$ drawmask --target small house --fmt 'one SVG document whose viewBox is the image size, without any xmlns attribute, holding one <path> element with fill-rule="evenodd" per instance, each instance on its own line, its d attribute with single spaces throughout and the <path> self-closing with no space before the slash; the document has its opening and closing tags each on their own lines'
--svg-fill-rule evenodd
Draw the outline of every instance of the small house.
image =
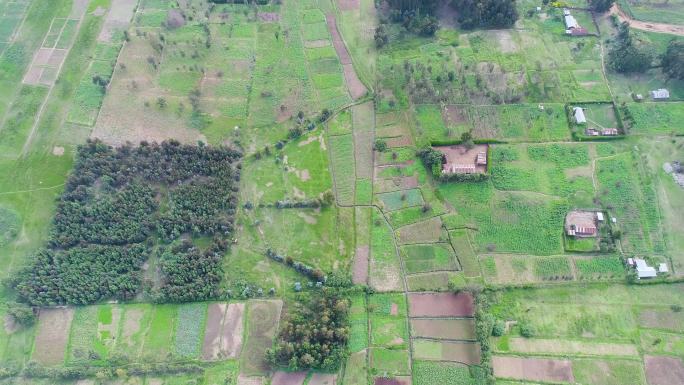
<svg viewBox="0 0 684 385">
<path fill-rule="evenodd" d="M 575 120 L 577 124 L 586 124 L 586 118 L 583 109 L 580 107 L 573 107 L 573 115 Z"/>
<path fill-rule="evenodd" d="M 616 136 L 618 135 L 618 131 L 617 128 L 606 128 L 601 131 L 601 135 L 604 136 Z"/>
<path fill-rule="evenodd" d="M 599 134 L 599 133 L 596 129 L 592 128 L 587 128 L 585 131 L 585 135 L 590 136 L 598 136 Z"/>
<path fill-rule="evenodd" d="M 668 273 L 669 271 L 668 267 L 666 263 L 660 263 L 659 265 L 658 272 L 661 273 Z"/>
<path fill-rule="evenodd" d="M 634 259 L 630 257 L 630 258 L 627 259 L 627 262 L 628 266 L 632 267 L 636 266 L 635 265 Z"/>
<path fill-rule="evenodd" d="M 596 213 L 592 211 L 575 210 L 568 213 L 565 220 L 565 231 L 568 236 L 577 237 L 595 237 L 598 235 L 598 231 L 596 221 Z"/>
<path fill-rule="evenodd" d="M 477 172 L 475 165 L 467 164 L 445 164 L 442 171 L 443 173 L 454 174 L 472 174 Z"/>
<path fill-rule="evenodd" d="M 639 279 L 646 278 L 652 278 L 657 276 L 656 268 L 648 266 L 647 262 L 643 259 L 635 258 L 636 269 L 637 275 Z"/>
<path fill-rule="evenodd" d="M 486 166 L 487 164 L 487 156 L 485 152 L 481 152 L 477 154 L 476 160 L 476 164 L 480 166 Z"/>
<path fill-rule="evenodd" d="M 589 33 L 587 29 L 583 27 L 578 27 L 570 29 L 570 35 L 575 36 L 587 36 Z"/>
<path fill-rule="evenodd" d="M 596 215 L 598 221 L 600 222 L 604 221 L 604 216 L 602 212 L 597 212 Z"/>
<path fill-rule="evenodd" d="M 659 89 L 651 91 L 651 95 L 654 100 L 666 100 L 670 98 L 669 90 L 665 89 Z"/>
<path fill-rule="evenodd" d="M 570 14 L 570 13 L 569 9 L 565 8 L 564 7 L 563 12 L 564 16 L 569 16 Z"/>
</svg>

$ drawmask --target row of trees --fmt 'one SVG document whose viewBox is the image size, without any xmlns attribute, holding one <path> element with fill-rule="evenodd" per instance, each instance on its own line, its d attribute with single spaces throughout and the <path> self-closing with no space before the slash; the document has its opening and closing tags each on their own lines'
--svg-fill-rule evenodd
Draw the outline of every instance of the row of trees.
<svg viewBox="0 0 684 385">
<path fill-rule="evenodd" d="M 186 301 L 211 298 L 217 295 L 222 275 L 221 260 L 229 245 L 220 239 L 232 234 L 237 197 L 241 153 L 230 148 L 183 145 L 176 141 L 150 144 L 145 142 L 136 147 L 128 144 L 116 149 L 97 141 L 90 141 L 79 147 L 74 168 L 59 201 L 48 246 L 36 254 L 32 264 L 18 273 L 12 282 L 22 300 L 34 305 L 87 304 L 109 298 L 129 300 L 139 293 L 142 285 L 141 267 L 153 252 L 160 253 L 161 284 L 152 295 L 160 301 Z M 216 237 L 206 250 L 201 250 L 186 242 L 153 251 L 157 239 L 172 243 L 181 237 L 189 238 L 193 236 Z"/>
</svg>

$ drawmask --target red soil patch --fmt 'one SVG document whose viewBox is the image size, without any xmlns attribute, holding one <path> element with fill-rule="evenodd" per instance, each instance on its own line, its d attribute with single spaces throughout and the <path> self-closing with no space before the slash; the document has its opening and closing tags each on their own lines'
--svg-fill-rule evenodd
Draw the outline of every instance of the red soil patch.
<svg viewBox="0 0 684 385">
<path fill-rule="evenodd" d="M 369 253 L 369 246 L 360 246 L 362 247 L 357 247 L 354 258 L 352 272 L 352 280 L 354 284 L 367 284 L 368 282 Z"/>
<path fill-rule="evenodd" d="M 406 136 L 400 136 L 402 137 L 397 137 L 385 139 L 385 143 L 386 142 L 388 147 L 392 148 L 399 147 L 404 147 L 412 145 L 412 141 L 410 137 Z"/>
<path fill-rule="evenodd" d="M 652 356 L 644 356 L 646 374 L 649 385 L 665 385 L 684 384 L 684 365 L 681 358 Z"/>
<path fill-rule="evenodd" d="M 531 358 L 505 357 L 495 356 L 492 360 L 495 377 L 534 381 L 557 382 L 575 382 L 572 370 L 572 362 L 568 360 L 537 359 Z"/>
<path fill-rule="evenodd" d="M 447 293 L 415 293 L 409 294 L 409 313 L 411 317 L 461 317 L 474 315 L 474 300 L 471 294 L 462 292 L 457 294 Z"/>
<path fill-rule="evenodd" d="M 394 377 L 396 378 L 376 378 L 374 382 L 374 385 L 411 385 L 411 378 L 400 378 Z"/>
<path fill-rule="evenodd" d="M 348 64 L 352 64 L 351 56 L 350 55 L 345 44 L 344 43 L 338 30 L 335 17 L 330 14 L 326 15 L 326 19 L 328 27 L 333 39 L 333 44 L 341 62 L 343 65 Z"/>
<path fill-rule="evenodd" d="M 356 73 L 354 68 L 352 64 L 344 64 L 343 67 L 344 74 L 347 86 L 351 95 L 354 100 L 361 98 L 367 94 L 367 90 L 365 86 L 361 81 Z"/>
<path fill-rule="evenodd" d="M 360 5 L 360 1 L 358 0 L 337 0 L 340 10 L 344 11 L 355 10 L 359 9 Z"/>
<path fill-rule="evenodd" d="M 302 385 L 307 375 L 307 372 L 287 372 L 279 371 L 275 372 L 271 380 L 271 385 Z"/>
<path fill-rule="evenodd" d="M 337 376 L 334 374 L 314 373 L 310 379 L 307 385 L 337 385 Z"/>
</svg>

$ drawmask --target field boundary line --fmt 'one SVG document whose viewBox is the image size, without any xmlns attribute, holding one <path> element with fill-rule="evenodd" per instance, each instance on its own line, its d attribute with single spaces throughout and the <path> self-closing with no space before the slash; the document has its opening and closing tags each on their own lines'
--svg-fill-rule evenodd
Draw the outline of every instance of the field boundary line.
<svg viewBox="0 0 684 385">
<path fill-rule="evenodd" d="M 67 183 L 62 183 L 60 184 L 48 187 L 37 188 L 35 189 L 21 190 L 6 192 L 0 192 L 0 195 L 5 195 L 16 194 L 34 192 L 38 191 L 49 190 L 64 186 Z"/>
<path fill-rule="evenodd" d="M 69 45 L 67 53 L 57 69 L 57 74 L 55 80 L 49 88 L 48 93 L 43 101 L 39 110 L 36 114 L 34 123 L 28 136 L 22 148 L 20 157 L 25 156 L 32 142 L 46 106 L 51 97 L 56 84 L 62 72 L 64 65 L 67 61 L 73 47 L 78 39 L 86 15 L 84 14 L 79 20 L 77 26 L 75 35 Z M 62 33 L 67 23 L 66 21 L 63 27 L 57 40 L 58 41 L 62 38 Z M 56 48 L 57 43 L 55 43 Z M 63 124 L 64 119 L 62 119 Z M 67 21 L 71 19 L 67 19 Z"/>
</svg>

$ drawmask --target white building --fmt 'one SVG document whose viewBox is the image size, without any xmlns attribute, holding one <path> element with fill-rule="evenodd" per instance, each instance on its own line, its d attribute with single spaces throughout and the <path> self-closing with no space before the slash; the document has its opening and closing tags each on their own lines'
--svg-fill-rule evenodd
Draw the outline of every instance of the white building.
<svg viewBox="0 0 684 385">
<path fill-rule="evenodd" d="M 635 262 L 636 266 L 636 271 L 639 279 L 644 278 L 652 278 L 658 276 L 655 268 L 648 265 L 644 259 L 635 258 Z"/>
<path fill-rule="evenodd" d="M 668 90 L 666 89 L 659 89 L 651 91 L 651 95 L 654 100 L 662 100 L 669 99 L 670 95 Z"/>
<path fill-rule="evenodd" d="M 577 124 L 585 124 L 586 122 L 586 118 L 582 108 L 580 107 L 573 107 L 573 115 Z"/>
</svg>

